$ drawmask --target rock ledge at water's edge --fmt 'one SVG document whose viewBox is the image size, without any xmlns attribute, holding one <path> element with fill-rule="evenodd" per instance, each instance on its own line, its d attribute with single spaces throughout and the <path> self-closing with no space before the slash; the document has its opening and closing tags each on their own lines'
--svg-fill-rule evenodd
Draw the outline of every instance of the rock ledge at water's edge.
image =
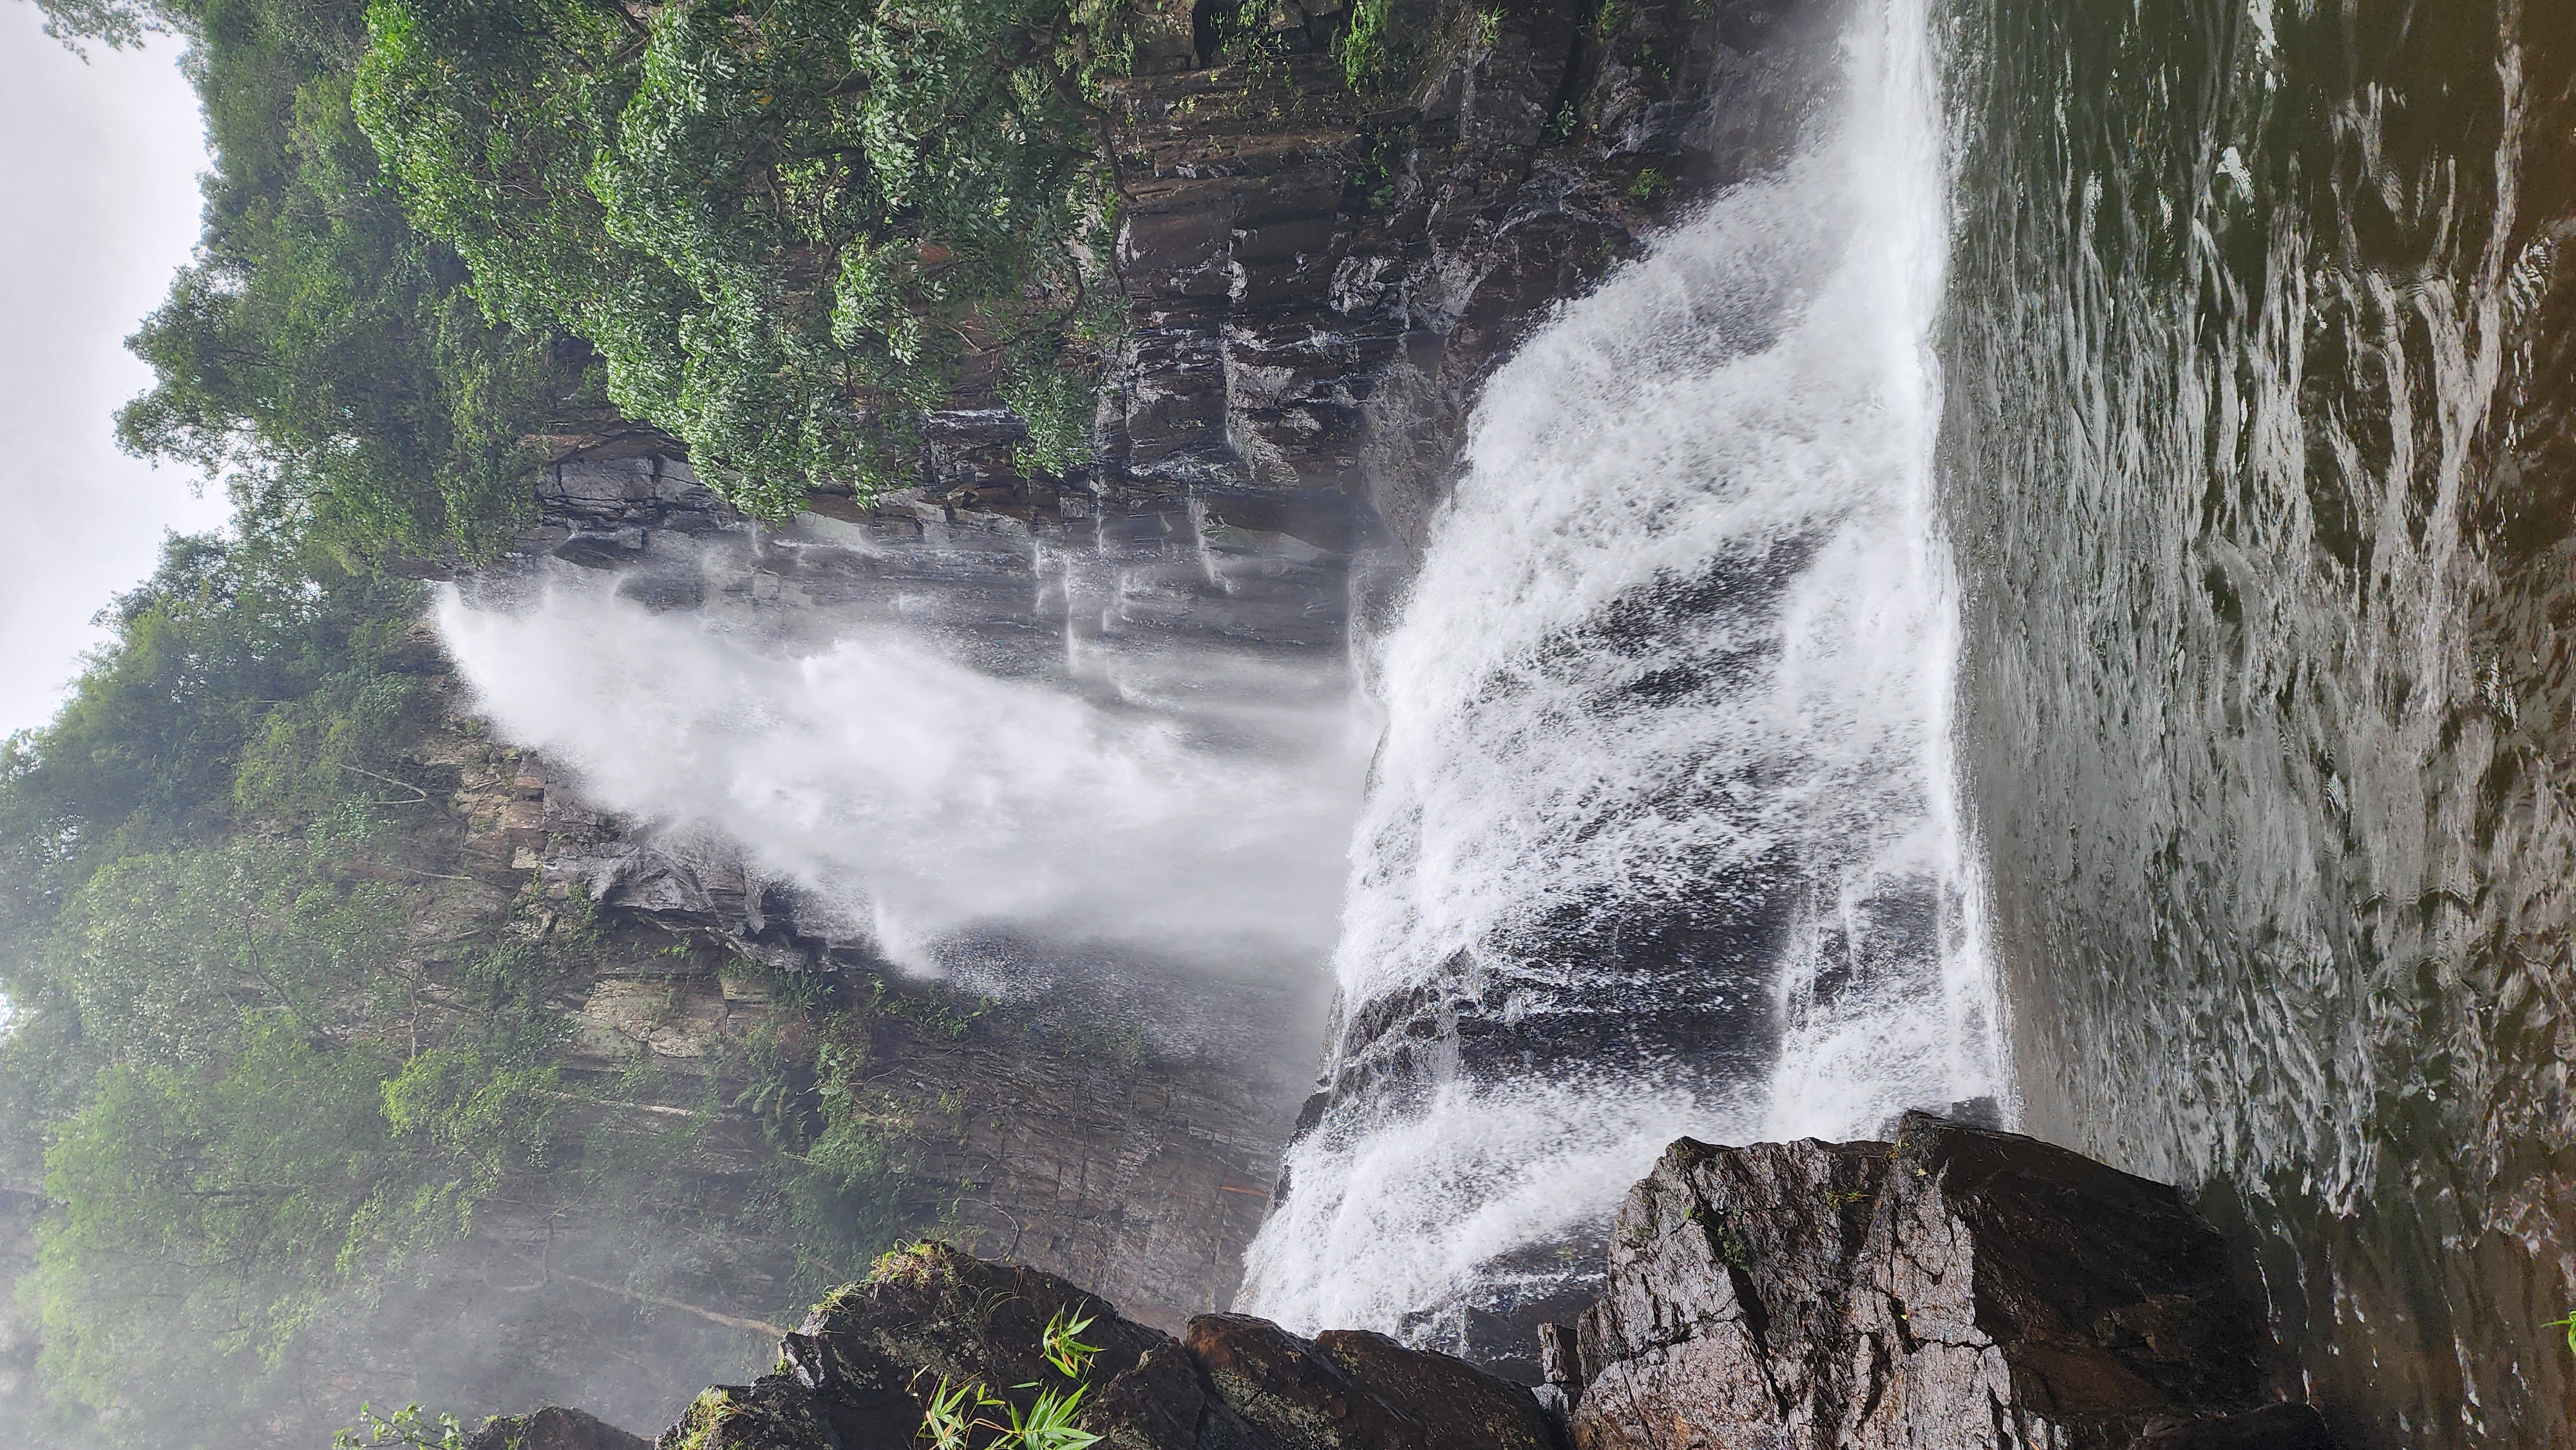
<svg viewBox="0 0 2576 1450">
<path fill-rule="evenodd" d="M 2226 1245 L 2172 1190 L 2033 1139 L 1910 1113 L 1891 1142 L 1761 1144 L 1731 1149 L 1680 1139 L 1626 1198 L 1613 1230 L 1607 1294 L 1572 1327 L 1549 1325 L 1541 1334 L 1550 1383 L 1532 1389 L 1368 1331 L 1328 1330 L 1308 1340 L 1249 1315 L 1199 1315 L 1176 1341 L 1050 1275 L 926 1243 L 886 1256 L 869 1280 L 840 1289 L 783 1341 L 777 1370 L 748 1385 L 710 1388 L 659 1441 L 659 1450 L 893 1450 L 925 1437 L 925 1406 L 943 1387 L 982 1386 L 996 1427 L 1029 1413 L 1042 1393 L 1082 1388 L 1077 1425 L 1112 1450 L 1796 1450 L 2324 1450 L 2324 1424 L 2306 1405 L 2263 1405 L 2255 1354 L 2263 1331 L 2230 1277 Z M 491 1424 L 473 1443 L 498 1446 L 565 1422 L 564 1450 L 608 1450 L 635 1442 L 582 1416 L 555 1411 Z M 1076 1382 L 1040 1355 L 1042 1334 L 1057 1318 L 1093 1320 L 1081 1337 L 1098 1350 Z"/>
</svg>

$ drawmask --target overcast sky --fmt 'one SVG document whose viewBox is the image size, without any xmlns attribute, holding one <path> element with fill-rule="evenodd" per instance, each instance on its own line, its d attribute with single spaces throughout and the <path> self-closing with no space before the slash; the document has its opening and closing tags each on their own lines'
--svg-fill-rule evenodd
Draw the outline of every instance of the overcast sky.
<svg viewBox="0 0 2576 1450">
<path fill-rule="evenodd" d="M 0 735 L 46 720 L 86 650 L 103 636 L 88 621 L 116 594 L 149 573 L 164 531 L 214 529 L 228 513 L 218 489 L 194 498 L 185 469 L 148 466 L 115 450 L 111 414 L 148 383 L 149 373 L 121 347 L 190 253 L 200 225 L 197 174 L 206 166 L 202 124 L 193 93 L 175 67 L 179 47 L 166 41 L 141 54 L 91 46 L 87 65 L 41 34 L 39 11 L 24 0 L 0 0 Z"/>
</svg>

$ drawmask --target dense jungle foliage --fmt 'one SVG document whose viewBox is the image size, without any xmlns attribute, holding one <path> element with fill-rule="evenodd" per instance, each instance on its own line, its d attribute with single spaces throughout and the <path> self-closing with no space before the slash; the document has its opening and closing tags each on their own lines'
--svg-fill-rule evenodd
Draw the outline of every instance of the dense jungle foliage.
<svg viewBox="0 0 2576 1450">
<path fill-rule="evenodd" d="M 710 0 L 632 7 L 614 0 L 40 0 L 57 35 L 121 45 L 157 29 L 185 35 L 216 151 L 201 255 L 132 342 L 160 380 L 120 418 L 129 449 L 194 465 L 307 520 L 317 536 L 349 556 L 493 547 L 527 511 L 526 469 L 560 442 L 640 423 L 674 438 L 733 503 L 768 517 L 796 512 L 814 487 L 883 488 L 917 466 L 920 413 L 966 387 L 997 395 L 1029 420 L 1028 465 L 1060 472 L 1086 460 L 1098 364 L 1119 316 L 1106 266 L 1117 200 L 1100 127 L 1098 82 L 1126 65 L 1117 7 L 1104 0 Z"/>
<path fill-rule="evenodd" d="M 165 1431 L 173 1414 L 222 1420 L 225 1379 L 246 1383 L 350 1282 L 378 1274 L 462 1227 L 478 1198 L 530 1157 L 546 1114 L 542 1027 L 526 987 L 538 962 L 505 947 L 476 962 L 481 988 L 454 1022 L 424 1021 L 399 840 L 427 793 L 398 751 L 422 727 L 423 675 L 438 664 L 412 633 L 416 588 L 352 574 L 249 519 L 240 540 L 174 539 L 158 572 L 112 611 L 116 630 L 52 725 L 11 739 L 0 756 L 0 980 L 16 1019 L 0 1046 L 0 1182 L 40 1185 L 52 1204 L 27 1302 L 39 1312 L 65 1436 L 83 1421 L 109 1442 Z"/>
<path fill-rule="evenodd" d="M 664 1082 L 649 1064 L 588 1081 L 564 1073 L 565 988 L 593 977 L 608 953 L 666 955 L 692 948 L 611 942 L 581 900 L 457 885 L 457 770 L 435 746 L 478 748 L 442 706 L 446 667 L 418 624 L 418 586 L 351 572 L 320 548 L 246 515 L 238 539 L 173 539 L 156 574 L 112 610 L 114 632 L 55 721 L 0 747 L 0 980 L 12 1018 L 0 1037 L 0 1189 L 41 1195 L 35 1270 L 17 1289 L 41 1328 L 43 1393 L 0 1405 L 35 1417 L 20 1442 L 47 1446 L 222 1447 L 321 1440 L 356 1411 L 343 1347 L 382 1333 L 371 1314 L 459 1262 L 480 1218 L 497 1211 L 562 1225 L 568 1242 L 535 1268 L 644 1305 L 705 1291 L 711 1266 L 765 1257 L 774 1314 L 851 1276 L 923 1217 L 901 1170 L 898 1120 L 859 1084 L 873 1021 L 903 1007 L 806 982 L 784 984 L 777 1023 L 729 1044 L 704 1080 Z M 719 1185 L 689 1171 L 718 1121 L 748 1125 L 771 1154 L 750 1179 Z M 681 1103 L 639 1124 L 612 1111 L 638 1099 Z"/>
</svg>

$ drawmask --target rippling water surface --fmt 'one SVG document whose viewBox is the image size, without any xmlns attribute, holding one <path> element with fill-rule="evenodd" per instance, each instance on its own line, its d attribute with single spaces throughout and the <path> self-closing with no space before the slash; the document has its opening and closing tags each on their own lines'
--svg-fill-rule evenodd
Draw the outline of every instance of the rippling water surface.
<svg viewBox="0 0 2576 1450">
<path fill-rule="evenodd" d="M 2576 968 L 2568 932 L 2576 868 L 2576 560 L 2576 419 L 2576 4 L 1971 0 L 1948 13 L 1958 218 L 1944 326 L 1943 486 L 1968 587 L 1964 738 L 2029 1126 L 2141 1172 L 2198 1186 L 2212 1215 L 2241 1231 L 2286 1339 L 2278 1375 L 2323 1402 L 2350 1446 L 2539 1446 L 2576 1444 L 2576 1362 L 2551 1321 L 2576 1300 Z"/>
</svg>

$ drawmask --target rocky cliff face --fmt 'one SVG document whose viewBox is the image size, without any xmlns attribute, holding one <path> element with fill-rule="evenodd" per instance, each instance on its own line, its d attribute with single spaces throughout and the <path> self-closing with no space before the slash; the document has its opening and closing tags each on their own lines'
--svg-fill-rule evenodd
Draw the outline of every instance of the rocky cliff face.
<svg viewBox="0 0 2576 1450">
<path fill-rule="evenodd" d="M 1228 1303 L 1272 1184 L 1321 1023 L 1314 963 L 1289 964 L 1215 1008 L 1204 991 L 1163 991 L 1160 964 L 1122 959 L 1084 942 L 999 935 L 959 944 L 958 954 L 1008 963 L 987 979 L 913 980 L 884 961 L 866 927 L 803 885 L 763 874 L 738 844 L 629 820 L 588 800 L 575 772 L 516 753 L 485 778 L 473 851 L 558 904 L 578 896 L 681 953 L 644 953 L 604 975 L 574 1011 L 574 1066 L 603 1077 L 645 1061 L 685 1082 L 720 1072 L 728 1049 L 797 1016 L 740 967 L 811 976 L 825 994 L 889 992 L 906 1007 L 880 1018 L 865 1077 L 896 1121 L 921 1188 L 914 1212 L 944 1216 L 948 1233 L 1067 1277 L 1166 1327 Z M 567 565 L 613 578 L 615 591 L 652 609 L 688 609 L 788 647 L 847 628 L 895 627 L 997 676 L 1093 690 L 1106 669 L 1207 694 L 1211 677 L 1253 673 L 1328 697 L 1348 687 L 1343 655 L 1351 597 L 1367 586 L 1368 557 L 1307 544 L 1293 533 L 1216 522 L 1197 500 L 1118 499 L 987 480 L 943 498 L 917 489 L 864 510 L 832 499 L 784 530 L 754 529 L 724 511 L 676 459 L 645 455 L 559 463 L 547 477 L 550 556 L 467 585 L 499 604 Z M 1331 515 L 1262 519 L 1332 539 Z M 918 1028 L 933 1019 L 959 1025 L 955 1038 Z"/>
<path fill-rule="evenodd" d="M 1167 1328 L 1231 1302 L 1243 1245 L 1260 1223 L 1297 1088 L 1293 1071 L 1213 1053 L 1177 1051 L 1077 991 L 1046 1002 L 1000 1002 L 968 988 L 905 981 L 858 943 L 802 934 L 791 898 L 746 882 L 739 859 L 714 848 L 671 842 L 590 808 L 561 775 L 536 756 L 475 746 L 462 761 L 460 872 L 488 884 L 481 908 L 502 915 L 519 899 L 524 929 L 542 935 L 584 895 L 609 919 L 614 946 L 588 976 L 561 985 L 565 1070 L 577 1082 L 621 1098 L 634 1131 L 689 1121 L 703 1129 L 690 1168 L 720 1198 L 743 1194 L 776 1155 L 762 1133 L 762 1104 L 744 1103 L 742 1048 L 757 1037 L 807 1044 L 819 1005 L 865 1003 L 860 1038 L 840 1044 L 904 1171 L 899 1219 L 1062 1276 Z M 738 1258 L 699 1266 L 697 1306 L 746 1323 L 777 1311 L 781 1246 L 746 1245 Z M 810 991 L 783 990 L 781 971 L 817 977 Z"/>
<path fill-rule="evenodd" d="M 1721 1149 L 1683 1139 L 1627 1197 L 1613 1229 L 1607 1294 L 1579 1321 L 1579 1397 L 1570 1426 L 1578 1450 L 1640 1450 L 1673 1444 L 1672 1426 L 1689 1426 L 1688 1444 L 1947 1447 L 2037 1445 L 2123 1450 L 2159 1418 L 2247 1407 L 2257 1399 L 2257 1322 L 2231 1280 L 2226 1245 L 2172 1190 L 2028 1138 L 1909 1113 L 1893 1144 L 1804 1142 Z"/>
<path fill-rule="evenodd" d="M 1660 0 L 1579 5 L 1398 0 L 1386 26 L 1402 75 L 1381 90 L 1354 92 L 1323 45 L 1339 29 L 1341 4 L 1276 6 L 1267 38 L 1218 57 L 1182 46 L 1179 0 L 1151 0 L 1144 13 L 1168 40 L 1142 48 L 1137 76 L 1112 88 L 1115 135 L 1127 208 L 1117 264 L 1130 294 L 1134 341 L 1103 410 L 1101 477 L 1115 488 L 1268 493 L 1299 501 L 1361 495 L 1397 538 L 1415 547 L 1449 479 L 1462 427 L 1480 384 L 1553 304 L 1589 288 L 1693 200 L 1779 163 L 1822 103 L 1844 7 L 1836 0 Z"/>
<path fill-rule="evenodd" d="M 2306 1405 L 2261 1405 L 2252 1351 L 2260 1331 L 2229 1279 L 2225 1246 L 2170 1190 L 2030 1139 L 1911 1114 L 1894 1143 L 1675 1144 L 1622 1208 L 1606 1294 L 1573 1332 L 1553 1325 L 1542 1336 L 1552 1382 L 1534 1391 L 1372 1333 L 1329 1330 L 1306 1339 L 1245 1315 L 1198 1315 L 1175 1340 L 1057 1278 L 926 1244 L 886 1257 L 867 1281 L 839 1290 L 782 1341 L 777 1372 L 698 1396 L 659 1450 L 890 1450 L 924 1435 L 960 1447 L 1037 1444 L 1016 1430 L 1059 1409 L 1065 1423 L 1119 1450 L 1685 1450 L 1759 1446 L 1774 1450 L 2092 1450 L 2324 1450 L 2323 1425 Z M 1062 1330 L 1079 1320 L 1084 1353 L 1062 1354 Z"/>
<path fill-rule="evenodd" d="M 599 570 L 644 608 L 716 613 L 790 639 L 860 616 L 894 620 L 1001 675 L 1044 675 L 1086 649 L 1264 663 L 1344 686 L 1349 631 L 1385 599 L 1447 485 L 1477 386 L 1555 302 L 1589 288 L 1693 201 L 1777 163 L 1821 101 L 1842 7 L 1837 0 L 1684 0 L 1593 6 L 1398 0 L 1382 78 L 1355 91 L 1328 45 L 1347 22 L 1338 0 L 1278 4 L 1252 32 L 1229 31 L 1214 3 L 1139 0 L 1137 73 L 1110 86 L 1109 119 L 1125 205 L 1117 261 L 1132 328 L 1101 401 L 1095 466 L 1064 477 L 1032 475 L 1013 461 L 1021 426 L 989 398 L 932 417 L 922 486 L 867 503 L 822 494 L 792 526 L 757 529 L 719 504 L 669 442 L 644 429 L 568 443 L 539 484 L 544 520 L 514 564 L 464 582 L 489 597 L 533 588 L 547 568 Z M 865 936 L 790 885 L 762 879 L 728 843 L 678 838 L 599 809 L 560 765 L 478 744 L 457 761 L 465 783 L 457 913 L 521 914 L 540 933 L 576 895 L 597 903 L 624 945 L 586 982 L 566 984 L 567 1069 L 593 1084 L 652 1079 L 619 1132 L 690 1120 L 743 1086 L 725 1078 L 737 1047 L 795 1026 L 804 1009 L 743 966 L 814 976 L 836 993 L 892 991 L 900 1008 L 871 1018 L 867 1076 L 907 1157 L 914 1213 L 970 1243 L 1054 1274 L 1164 1330 L 1227 1304 L 1274 1179 L 1313 1038 L 1280 1057 L 1213 1034 L 1140 1039 L 1110 961 L 1045 1005 L 995 1009 L 972 989 L 898 982 Z M 759 1321 L 785 1276 L 771 1245 L 696 1266 L 682 1314 L 710 1327 Z M 767 1154 L 751 1113 L 714 1109 L 695 1170 L 718 1197 L 745 1193 Z M 547 1262 L 542 1214 L 491 1220 L 508 1262 Z M 576 1335 L 547 1338 L 539 1356 L 581 1356 Z M 605 1263 L 566 1270 L 598 1285 L 621 1279 Z"/>
</svg>

